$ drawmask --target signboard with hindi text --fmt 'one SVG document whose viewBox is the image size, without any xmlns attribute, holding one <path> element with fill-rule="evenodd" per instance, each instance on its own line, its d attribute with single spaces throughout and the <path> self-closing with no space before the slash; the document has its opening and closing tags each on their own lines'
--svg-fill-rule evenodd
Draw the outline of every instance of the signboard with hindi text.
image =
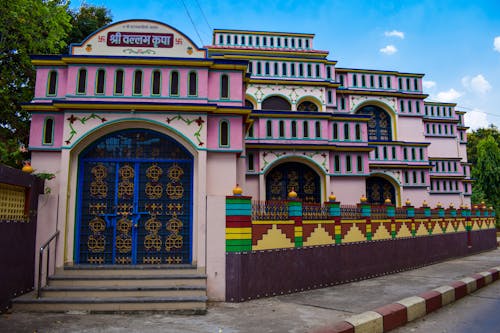
<svg viewBox="0 0 500 333">
<path fill-rule="evenodd" d="M 206 50 L 200 49 L 192 42 L 190 38 L 173 28 L 165 24 L 159 22 L 147 20 L 130 20 L 112 24 L 96 32 L 91 35 L 79 45 L 74 43 L 71 48 L 71 55 L 137 56 L 156 57 L 195 58 L 206 58 Z"/>
</svg>

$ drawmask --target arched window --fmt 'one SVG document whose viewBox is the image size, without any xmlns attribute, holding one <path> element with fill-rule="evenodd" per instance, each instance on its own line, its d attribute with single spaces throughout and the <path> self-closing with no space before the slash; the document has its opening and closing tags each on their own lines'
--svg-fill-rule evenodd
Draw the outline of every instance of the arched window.
<svg viewBox="0 0 500 333">
<path fill-rule="evenodd" d="M 49 73 L 48 80 L 48 84 L 47 95 L 50 96 L 54 96 L 56 95 L 57 87 L 57 81 L 58 75 L 57 71 L 50 71 Z"/>
<path fill-rule="evenodd" d="M 53 145 L 54 141 L 54 120 L 52 117 L 48 117 L 44 119 L 43 134 L 43 140 L 42 144 L 45 145 Z"/>
<path fill-rule="evenodd" d="M 269 119 L 266 123 L 266 136 L 270 138 L 273 136 L 272 125 L 272 123 Z"/>
<path fill-rule="evenodd" d="M 321 136 L 321 126 L 319 121 L 316 121 L 315 124 L 315 136 L 316 138 L 320 138 Z"/>
<path fill-rule="evenodd" d="M 344 138 L 345 140 L 349 140 L 350 138 L 350 127 L 348 123 L 344 123 Z"/>
<path fill-rule="evenodd" d="M 142 93 L 142 74 L 143 74 L 141 70 L 138 70 L 134 72 L 133 93 L 135 95 L 141 95 Z"/>
<path fill-rule="evenodd" d="M 285 121 L 281 120 L 279 122 L 279 137 L 284 137 L 285 135 L 285 131 L 284 122 Z"/>
<path fill-rule="evenodd" d="M 292 138 L 296 138 L 297 136 L 297 125 L 295 120 L 291 122 L 291 136 Z"/>
<path fill-rule="evenodd" d="M 105 70 L 103 69 L 98 69 L 96 75 L 96 94 L 97 94 L 101 95 L 105 93 Z"/>
<path fill-rule="evenodd" d="M 361 131 L 360 124 L 356 124 L 355 127 L 355 139 L 357 140 L 361 140 Z"/>
<path fill-rule="evenodd" d="M 257 62 L 257 73 L 255 74 L 260 75 L 261 75 L 261 63 L 259 62 Z"/>
<path fill-rule="evenodd" d="M 357 158 L 357 170 L 358 172 L 362 172 L 363 170 L 363 164 L 362 157 L 358 155 Z"/>
<path fill-rule="evenodd" d="M 161 91 L 161 73 L 159 70 L 155 70 L 152 74 L 152 95 L 160 95 Z"/>
<path fill-rule="evenodd" d="M 220 147 L 229 147 L 229 140 L 230 136 L 229 129 L 229 124 L 227 120 L 221 120 L 219 126 L 219 139 Z"/>
<path fill-rule="evenodd" d="M 297 107 L 297 110 L 300 111 L 318 111 L 318 107 L 315 103 L 308 101 L 303 101 L 305 102 L 301 102 Z"/>
<path fill-rule="evenodd" d="M 285 98 L 277 96 L 272 96 L 270 97 L 265 99 L 262 103 L 262 110 L 291 110 L 291 105 Z"/>
<path fill-rule="evenodd" d="M 273 74 L 274 76 L 278 76 L 279 74 L 279 65 L 276 61 L 274 64 L 274 70 Z"/>
<path fill-rule="evenodd" d="M 188 86 L 188 96 L 196 96 L 197 94 L 197 73 L 195 72 L 191 72 L 190 71 L 188 81 L 189 79 Z"/>
<path fill-rule="evenodd" d="M 251 124 L 248 130 L 248 137 L 253 138 L 254 136 L 254 126 L 255 125 Z"/>
<path fill-rule="evenodd" d="M 368 125 L 368 141 L 392 141 L 392 135 L 391 118 L 387 112 L 377 106 L 365 106 L 357 113 L 362 114 L 366 114 L 371 116 Z"/>
<path fill-rule="evenodd" d="M 121 95 L 123 94 L 124 76 L 124 71 L 120 69 L 115 72 L 115 76 L 114 93 L 117 95 Z"/>
<path fill-rule="evenodd" d="M 354 73 L 352 78 L 353 80 L 353 86 L 356 87 L 357 85 L 357 75 L 355 74 Z"/>
<path fill-rule="evenodd" d="M 339 124 L 335 123 L 333 125 L 333 140 L 338 140 L 339 136 L 338 138 L 338 125 Z"/>
<path fill-rule="evenodd" d="M 305 138 L 309 138 L 309 123 L 306 121 L 304 121 L 303 124 L 303 137 Z"/>
<path fill-rule="evenodd" d="M 266 62 L 265 65 L 265 73 L 266 75 L 270 75 L 270 66 L 269 62 Z"/>
<path fill-rule="evenodd" d="M 287 76 L 287 65 L 286 63 L 282 63 L 282 71 L 281 75 L 283 76 Z"/>
<path fill-rule="evenodd" d="M 229 98 L 229 78 L 227 74 L 223 74 L 222 76 L 221 74 L 221 97 L 222 99 L 226 99 Z"/>
<path fill-rule="evenodd" d="M 327 78 L 330 79 L 331 77 L 331 69 L 329 65 L 326 69 L 327 71 Z"/>
<path fill-rule="evenodd" d="M 170 95 L 173 96 L 178 96 L 179 94 L 179 74 L 177 71 L 173 71 L 170 75 Z"/>
<path fill-rule="evenodd" d="M 301 62 L 299 65 L 299 76 L 301 76 L 301 78 L 304 74 L 303 64 Z"/>
<path fill-rule="evenodd" d="M 86 92 L 86 86 L 87 74 L 87 70 L 85 69 L 80 69 L 78 73 L 78 78 L 77 93 L 80 94 L 85 94 Z"/>
</svg>

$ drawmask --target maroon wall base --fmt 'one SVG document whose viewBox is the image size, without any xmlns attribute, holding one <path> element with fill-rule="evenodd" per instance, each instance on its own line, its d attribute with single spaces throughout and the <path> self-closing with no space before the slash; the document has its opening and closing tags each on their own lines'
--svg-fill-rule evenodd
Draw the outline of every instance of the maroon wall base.
<svg viewBox="0 0 500 333">
<path fill-rule="evenodd" d="M 467 232 L 440 235 L 346 244 L 248 252 L 226 253 L 226 301 L 239 302 L 257 298 L 295 292 L 364 279 L 427 265 L 455 257 L 464 256 L 496 248 L 496 234 L 494 229 L 471 232 L 472 248 L 467 246 Z"/>
<path fill-rule="evenodd" d="M 43 193 L 44 187 L 44 181 L 38 178 L 15 169 L 0 164 L 0 183 L 22 186 L 26 188 L 29 194 L 29 222 L 20 222 L 0 220 L 0 313 L 6 311 L 10 305 L 11 299 L 29 291 L 33 290 L 34 284 L 35 244 L 36 233 L 38 196 Z"/>
</svg>

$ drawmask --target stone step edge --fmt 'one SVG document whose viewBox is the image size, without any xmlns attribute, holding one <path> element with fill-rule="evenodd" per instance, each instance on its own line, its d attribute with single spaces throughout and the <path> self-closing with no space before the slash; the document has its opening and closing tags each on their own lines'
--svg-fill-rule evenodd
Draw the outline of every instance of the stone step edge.
<svg viewBox="0 0 500 333">
<path fill-rule="evenodd" d="M 71 275 L 57 274 L 49 277 L 49 281 L 52 280 L 165 280 L 188 279 L 205 279 L 208 277 L 204 274 L 178 274 L 156 275 Z"/>
<path fill-rule="evenodd" d="M 424 316 L 464 297 L 479 289 L 484 287 L 500 279 L 500 266 L 496 266 L 486 271 L 480 272 L 426 292 L 397 301 L 379 308 L 346 318 L 345 320 L 331 326 L 319 328 L 311 331 L 311 333 L 344 333 L 365 332 L 380 333 L 387 332 Z"/>
<path fill-rule="evenodd" d="M 42 288 L 42 291 L 87 291 L 85 292 L 92 291 L 170 291 L 193 290 L 206 290 L 205 286 L 188 285 L 172 286 L 53 286 L 49 285 Z"/>
<path fill-rule="evenodd" d="M 22 304 L 54 304 L 58 303 L 71 304 L 84 304 L 93 303 L 91 304 L 100 303 L 104 304 L 111 303 L 170 303 L 193 302 L 205 302 L 209 299 L 205 296 L 193 296 L 191 297 L 117 297 L 99 298 L 91 297 L 83 298 L 85 297 L 71 298 L 17 298 L 12 301 L 13 303 Z"/>
</svg>

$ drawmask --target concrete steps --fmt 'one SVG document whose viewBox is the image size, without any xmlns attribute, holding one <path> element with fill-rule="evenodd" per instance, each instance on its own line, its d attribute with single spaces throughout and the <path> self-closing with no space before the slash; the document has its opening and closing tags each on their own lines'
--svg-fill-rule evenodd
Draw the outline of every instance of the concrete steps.
<svg viewBox="0 0 500 333">
<path fill-rule="evenodd" d="M 115 266 L 85 266 L 67 267 L 57 270 L 55 275 L 49 277 L 47 286 L 43 287 L 41 291 L 41 297 L 37 299 L 35 292 L 27 294 L 13 300 L 13 311 L 54 312 L 80 311 L 95 312 L 163 311 L 202 314 L 206 312 L 206 275 L 195 267 L 188 265 L 174 267 L 170 266 L 129 266 L 125 267 Z"/>
</svg>

